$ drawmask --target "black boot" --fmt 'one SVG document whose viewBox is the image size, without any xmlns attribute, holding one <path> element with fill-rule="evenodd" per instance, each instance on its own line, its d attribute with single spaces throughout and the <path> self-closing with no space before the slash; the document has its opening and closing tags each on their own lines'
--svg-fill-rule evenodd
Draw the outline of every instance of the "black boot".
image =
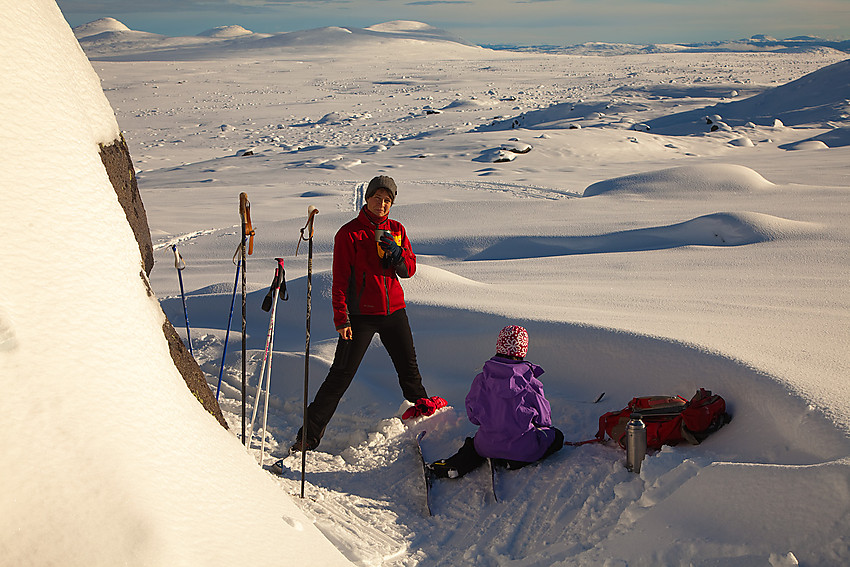
<svg viewBox="0 0 850 567">
<path fill-rule="evenodd" d="M 290 447 L 290 453 L 298 453 L 302 452 L 302 432 L 300 429 L 297 435 L 295 443 Z M 308 438 L 305 449 L 306 451 L 310 451 L 315 450 L 319 443 L 319 441 Z"/>
<path fill-rule="evenodd" d="M 448 459 L 440 460 L 430 464 L 429 468 L 437 477 L 444 478 L 458 478 L 465 475 L 481 465 L 486 460 L 475 451 L 473 438 L 467 437 L 461 449 L 454 455 Z"/>
</svg>

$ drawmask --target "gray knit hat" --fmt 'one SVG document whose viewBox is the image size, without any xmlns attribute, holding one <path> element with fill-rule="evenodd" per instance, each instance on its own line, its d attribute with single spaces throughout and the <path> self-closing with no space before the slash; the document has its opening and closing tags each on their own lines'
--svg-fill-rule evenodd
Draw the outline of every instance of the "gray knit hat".
<svg viewBox="0 0 850 567">
<path fill-rule="evenodd" d="M 365 198 L 368 199 L 374 195 L 379 189 L 384 189 L 389 192 L 394 203 L 394 201 L 397 195 L 397 188 L 396 184 L 392 178 L 388 176 L 381 175 L 373 178 L 369 183 L 365 194 Z"/>
</svg>

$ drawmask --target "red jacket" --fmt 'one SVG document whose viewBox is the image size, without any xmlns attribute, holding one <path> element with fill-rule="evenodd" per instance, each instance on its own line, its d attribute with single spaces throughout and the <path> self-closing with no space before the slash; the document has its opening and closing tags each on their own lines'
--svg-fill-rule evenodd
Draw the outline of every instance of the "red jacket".
<svg viewBox="0 0 850 567">
<path fill-rule="evenodd" d="M 332 299 L 335 328 L 340 329 L 349 325 L 349 314 L 378 315 L 388 315 L 405 307 L 403 291 L 398 278 L 407 278 L 414 275 L 416 268 L 416 258 L 413 252 L 404 227 L 400 222 L 386 218 L 378 219 L 363 207 L 357 217 L 340 228 L 334 239 Z M 393 268 L 385 268 L 382 264 L 383 251 L 375 240 L 375 229 L 390 231 L 403 250 L 402 261 Z"/>
</svg>

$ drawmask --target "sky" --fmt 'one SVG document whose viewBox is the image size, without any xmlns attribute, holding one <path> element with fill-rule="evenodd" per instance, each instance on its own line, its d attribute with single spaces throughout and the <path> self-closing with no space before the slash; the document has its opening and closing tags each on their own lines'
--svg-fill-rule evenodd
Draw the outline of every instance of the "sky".
<svg viewBox="0 0 850 567">
<path fill-rule="evenodd" d="M 362 27 L 394 20 L 413 20 L 439 27 L 476 44 L 549 45 L 573 45 L 590 41 L 639 43 L 688 43 L 739 39 L 761 34 L 781 39 L 803 35 L 809 35 L 832 39 L 850 39 L 850 0 L 347 0 L 144 0 L 57 0 L 71 27 L 103 17 L 116 18 L 132 29 L 174 36 L 193 35 L 222 25 L 240 25 L 252 31 L 268 33 L 295 31 L 328 26 Z"/>
</svg>

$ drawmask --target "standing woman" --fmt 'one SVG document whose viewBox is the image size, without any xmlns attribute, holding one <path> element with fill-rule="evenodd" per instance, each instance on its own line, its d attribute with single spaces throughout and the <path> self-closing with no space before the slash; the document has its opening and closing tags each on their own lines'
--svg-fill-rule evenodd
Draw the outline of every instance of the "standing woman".
<svg viewBox="0 0 850 567">
<path fill-rule="evenodd" d="M 292 451 L 302 451 L 302 437 L 307 451 L 317 447 L 343 395 L 349 386 L 376 332 L 379 336 L 396 369 L 403 396 L 414 405 L 404 413 L 403 419 L 432 414 L 447 403 L 437 395 L 429 398 L 423 386 L 417 363 L 412 334 L 406 312 L 403 291 L 398 279 L 412 277 L 416 269 L 416 260 L 403 224 L 387 217 L 397 195 L 397 186 L 390 176 L 377 176 L 370 181 L 365 196 L 366 203 L 356 218 L 344 225 L 334 238 L 332 300 L 335 327 L 340 336 L 331 368 L 308 408 L 306 436 L 300 429 Z"/>
</svg>

